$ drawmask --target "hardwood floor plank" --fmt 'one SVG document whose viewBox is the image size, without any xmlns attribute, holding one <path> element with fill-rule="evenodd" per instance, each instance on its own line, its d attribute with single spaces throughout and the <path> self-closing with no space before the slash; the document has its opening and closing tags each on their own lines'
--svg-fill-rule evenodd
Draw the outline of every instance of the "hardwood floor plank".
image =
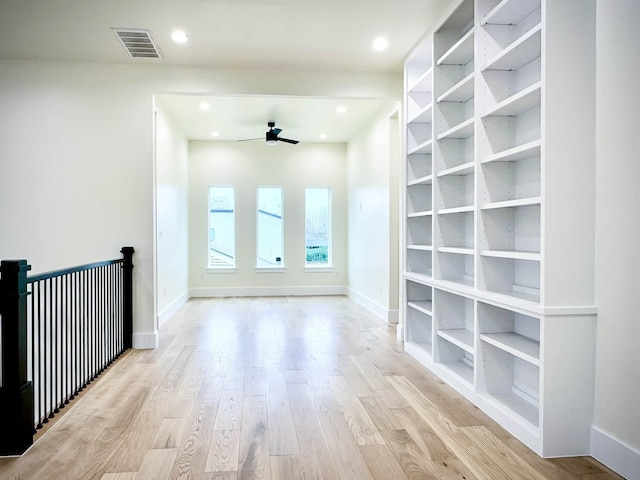
<svg viewBox="0 0 640 480">
<path fill-rule="evenodd" d="M 279 456 L 271 456 L 271 476 L 272 480 L 282 480 L 303 479 L 307 478 L 304 473 L 301 459 L 299 455 L 283 455 Z"/>
<path fill-rule="evenodd" d="M 262 366 L 258 367 L 247 367 L 245 368 L 243 396 L 264 396 L 266 393 L 266 386 L 267 382 L 265 367 Z"/>
<path fill-rule="evenodd" d="M 424 479 L 427 480 L 441 480 L 433 463 L 428 459 L 424 453 L 415 443 L 406 430 L 385 430 L 381 432 L 385 439 L 389 448 L 400 466 L 407 479 L 412 480 Z"/>
<path fill-rule="evenodd" d="M 362 355 L 352 355 L 351 359 L 355 365 L 364 377 L 374 391 L 383 390 L 390 388 L 390 384 L 386 380 L 373 363 L 368 360 L 366 356 Z"/>
<path fill-rule="evenodd" d="M 151 448 L 156 449 L 178 448 L 182 443 L 188 423 L 188 418 L 164 418 L 161 423 L 152 441 Z"/>
<path fill-rule="evenodd" d="M 269 451 L 270 455 L 293 455 L 299 453 L 299 447 L 292 415 L 287 386 L 282 370 L 276 369 L 271 369 L 268 373 L 267 396 L 267 409 L 269 444 Z"/>
<path fill-rule="evenodd" d="M 384 402 L 377 397 L 360 397 L 359 399 L 371 419 L 378 430 L 395 430 L 402 429 L 403 425 L 401 423 L 392 413 L 390 409 L 384 404 Z"/>
<path fill-rule="evenodd" d="M 226 390 L 222 392 L 216 416 L 214 430 L 239 430 L 241 425 L 241 416 L 243 400 L 242 390 Z"/>
<path fill-rule="evenodd" d="M 152 449 L 147 451 L 141 463 L 141 466 L 135 477 L 135 480 L 161 480 L 170 479 L 171 477 L 172 466 L 176 458 L 178 450 L 176 449 Z"/>
<path fill-rule="evenodd" d="M 214 403 L 201 403 L 196 406 L 196 413 L 191 419 L 191 425 L 182 442 L 178 450 L 171 472 L 171 479 L 182 478 L 188 478 L 192 472 L 204 472 L 214 430 L 214 422 L 216 418 L 216 412 L 218 405 Z"/>
<path fill-rule="evenodd" d="M 366 479 L 368 480 L 373 478 L 353 436 L 351 430 L 344 417 L 340 412 L 330 411 L 318 412 L 319 421 L 330 452 L 337 470 L 338 475 L 336 478 L 343 480 L 359 480 Z"/>
<path fill-rule="evenodd" d="M 293 417 L 300 449 L 300 456 L 306 480 L 319 479 L 333 480 L 337 478 L 337 474 L 333 460 L 322 430 L 314 403 L 313 397 L 307 385 L 295 384 L 288 387 Z"/>
<path fill-rule="evenodd" d="M 134 480 L 135 477 L 137 472 L 125 472 L 121 473 L 111 473 L 103 474 L 100 478 L 100 480 Z"/>
<path fill-rule="evenodd" d="M 238 478 L 242 479 L 271 479 L 270 472 L 269 441 L 267 427 L 266 398 L 257 396 L 245 397 L 242 407 L 242 423 L 239 452 L 240 452 L 239 459 Z"/>
<path fill-rule="evenodd" d="M 238 471 L 238 466 L 240 432 L 239 430 L 215 430 L 211 441 L 205 469 L 206 472 L 215 472 Z"/>
<path fill-rule="evenodd" d="M 372 475 L 375 480 L 408 480 L 408 479 L 387 445 L 366 445 L 359 448 Z"/>
</svg>

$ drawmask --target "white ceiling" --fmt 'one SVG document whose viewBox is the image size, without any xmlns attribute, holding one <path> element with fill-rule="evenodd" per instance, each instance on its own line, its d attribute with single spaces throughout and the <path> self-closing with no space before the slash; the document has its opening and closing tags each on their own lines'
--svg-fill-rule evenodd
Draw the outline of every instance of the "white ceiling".
<svg viewBox="0 0 640 480">
<path fill-rule="evenodd" d="M 310 70 L 350 72 L 400 73 L 404 57 L 455 0 L 113 0 L 0 0 L 0 58 L 135 64 L 174 65 L 231 68 Z M 327 133 L 329 141 L 346 141 L 358 126 L 382 105 L 381 101 L 368 100 L 296 99 L 289 97 L 210 97 L 211 109 L 205 113 L 196 108 L 202 100 L 198 97 L 165 98 L 166 104 L 189 138 L 211 138 L 213 128 L 221 132 L 220 140 L 262 136 L 266 130 L 266 121 L 273 120 L 283 129 L 282 136 L 317 142 L 319 133 Z M 163 59 L 131 59 L 117 39 L 111 28 L 150 29 L 163 55 Z M 384 52 L 375 52 L 371 47 L 373 39 L 381 34 L 389 38 L 389 48 Z M 187 44 L 179 45 L 170 40 L 171 31 L 180 28 L 190 36 Z M 345 115 L 335 116 L 336 103 L 346 103 L 348 110 Z"/>
</svg>

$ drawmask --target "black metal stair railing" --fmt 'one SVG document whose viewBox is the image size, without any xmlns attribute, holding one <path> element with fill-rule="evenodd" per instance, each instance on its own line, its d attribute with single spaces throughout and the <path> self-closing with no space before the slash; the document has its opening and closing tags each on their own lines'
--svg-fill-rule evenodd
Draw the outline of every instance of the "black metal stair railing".
<svg viewBox="0 0 640 480">
<path fill-rule="evenodd" d="M 126 350 L 132 346 L 132 247 L 124 247 L 121 251 L 123 258 L 74 267 L 28 277 L 27 272 L 31 269 L 26 260 L 2 261 L 0 265 L 0 455 L 22 454 L 33 442 L 33 434 L 53 417 Z"/>
</svg>

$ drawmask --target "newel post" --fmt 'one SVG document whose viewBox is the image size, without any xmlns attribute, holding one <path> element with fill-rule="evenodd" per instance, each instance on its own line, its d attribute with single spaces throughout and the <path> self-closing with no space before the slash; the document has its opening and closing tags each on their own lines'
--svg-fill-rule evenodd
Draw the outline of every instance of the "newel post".
<svg viewBox="0 0 640 480">
<path fill-rule="evenodd" d="M 27 273 L 31 268 L 24 259 L 13 261 L 1 261 L 0 266 L 0 332 L 1 336 L 0 393 L 0 455 L 15 455 L 24 453 L 33 443 L 34 423 L 34 395 L 32 382 L 28 381 L 27 315 Z"/>
<path fill-rule="evenodd" d="M 123 316 L 124 326 L 123 330 L 124 340 L 124 349 L 132 348 L 133 324 L 133 264 L 132 259 L 134 251 L 134 247 L 123 247 L 121 250 L 124 260 L 123 269 Z"/>
</svg>

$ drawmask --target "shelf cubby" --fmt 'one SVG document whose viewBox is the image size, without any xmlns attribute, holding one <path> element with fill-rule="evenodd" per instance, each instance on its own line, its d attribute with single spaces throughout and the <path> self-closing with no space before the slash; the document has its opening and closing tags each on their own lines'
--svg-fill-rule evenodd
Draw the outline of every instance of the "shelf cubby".
<svg viewBox="0 0 640 480">
<path fill-rule="evenodd" d="M 432 277 L 433 263 L 433 258 L 432 251 L 426 250 L 407 248 L 406 255 L 406 271 L 428 279 Z"/>
<path fill-rule="evenodd" d="M 515 258 L 505 258 L 494 256 L 481 256 L 478 288 L 517 299 L 535 303 L 540 303 L 540 262 Z"/>
<path fill-rule="evenodd" d="M 541 140 L 539 139 L 517 146 L 508 148 L 497 153 L 486 155 L 480 160 L 484 164 L 494 162 L 513 162 L 540 156 L 541 146 Z"/>
<path fill-rule="evenodd" d="M 417 216 L 412 216 L 407 218 L 407 245 L 414 246 L 432 246 L 432 216 L 428 214 Z"/>
<path fill-rule="evenodd" d="M 412 123 L 407 126 L 407 154 L 418 153 L 431 153 L 432 128 L 430 123 Z"/>
<path fill-rule="evenodd" d="M 407 155 L 407 183 L 410 184 L 416 180 L 426 178 L 431 176 L 433 172 L 432 163 L 432 158 L 431 154 L 425 153 L 414 153 Z"/>
<path fill-rule="evenodd" d="M 407 112 L 409 113 L 408 121 L 410 123 L 430 123 L 432 120 L 432 113 L 433 105 L 434 104 L 430 103 L 422 108 Z"/>
<path fill-rule="evenodd" d="M 437 97 L 437 103 L 448 102 L 457 102 L 464 103 L 470 100 L 474 97 L 474 73 L 472 70 L 471 73 L 466 74 L 466 75 L 443 93 Z"/>
<path fill-rule="evenodd" d="M 432 304 L 433 290 L 430 286 L 407 280 L 406 285 L 407 311 L 407 341 L 431 355 L 433 351 L 432 347 L 433 341 L 433 308 Z"/>
<path fill-rule="evenodd" d="M 453 168 L 463 164 L 474 164 L 474 137 L 469 137 L 464 139 L 443 139 L 438 141 L 438 154 L 435 158 L 434 167 L 435 171 L 439 172 Z"/>
<path fill-rule="evenodd" d="M 440 133 L 437 137 L 438 140 L 447 139 L 466 139 L 474 135 L 474 118 L 468 118 Z"/>
<path fill-rule="evenodd" d="M 411 214 L 421 212 L 430 212 L 432 209 L 432 183 L 422 183 L 422 182 L 407 186 L 407 214 Z"/>
<path fill-rule="evenodd" d="M 539 141 L 541 137 L 540 106 L 537 106 L 516 116 L 486 116 L 481 119 L 480 139 L 483 159 L 532 142 Z"/>
<path fill-rule="evenodd" d="M 436 207 L 439 213 L 442 209 L 447 209 L 470 206 L 474 204 L 474 173 L 468 173 L 457 175 L 453 174 L 437 177 L 438 184 L 437 193 Z"/>
<path fill-rule="evenodd" d="M 509 205 L 501 202 L 515 202 L 509 206 L 523 206 L 529 204 L 541 204 L 541 178 L 540 157 L 538 155 L 514 161 L 497 161 L 481 164 L 480 201 L 481 207 L 492 208 Z"/>
<path fill-rule="evenodd" d="M 466 351 L 473 354 L 475 352 L 474 345 L 474 304 L 473 299 L 438 289 L 434 289 L 434 294 L 436 306 L 436 325 L 437 334 L 451 343 L 456 344 L 461 348 Z"/>
<path fill-rule="evenodd" d="M 479 250 L 490 250 L 541 253 L 541 211 L 539 203 L 535 203 L 518 206 L 500 206 L 510 204 L 508 202 L 483 206 L 480 212 L 481 216 L 479 238 Z M 527 199 L 522 201 L 531 201 Z"/>
<path fill-rule="evenodd" d="M 470 249 L 474 249 L 474 211 L 469 212 L 446 214 L 437 216 L 439 239 L 438 237 L 437 246 L 446 247 Z"/>
<path fill-rule="evenodd" d="M 487 395 L 528 423 L 535 429 L 539 428 L 540 423 L 539 400 L 540 369 L 539 367 L 488 342 L 483 340 L 481 346 L 483 364 L 484 388 Z"/>
<path fill-rule="evenodd" d="M 541 98 L 541 82 L 536 83 L 522 90 L 515 94 L 508 97 L 491 108 L 482 117 L 493 116 L 518 116 L 532 109 L 540 106 Z"/>
<path fill-rule="evenodd" d="M 451 253 L 442 251 L 436 253 L 437 265 L 437 269 L 439 273 L 438 278 L 450 282 L 460 285 L 470 287 L 474 287 L 475 275 L 474 256 L 466 253 Z"/>
<path fill-rule="evenodd" d="M 474 28 L 469 28 L 455 44 L 454 44 L 437 60 L 436 65 L 466 65 L 473 61 L 474 47 Z"/>
</svg>

